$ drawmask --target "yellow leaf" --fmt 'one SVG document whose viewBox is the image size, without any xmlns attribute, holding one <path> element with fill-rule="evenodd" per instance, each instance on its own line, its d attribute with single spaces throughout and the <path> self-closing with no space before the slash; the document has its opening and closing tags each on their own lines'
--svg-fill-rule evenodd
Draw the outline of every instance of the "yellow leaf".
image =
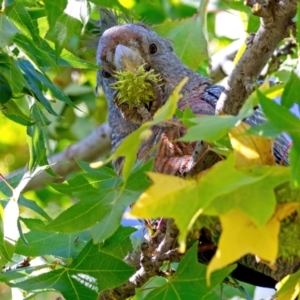
<svg viewBox="0 0 300 300">
<path fill-rule="evenodd" d="M 236 261 L 246 254 L 251 254 L 256 255 L 263 260 L 266 261 L 274 262 L 276 259 L 278 251 L 278 236 L 280 228 L 280 221 L 282 220 L 294 211 L 300 204 L 297 202 L 290 202 L 278 205 L 275 212 L 269 221 L 263 226 L 257 226 L 244 212 L 239 209 L 232 210 L 220 216 L 220 220 L 222 227 L 222 231 L 218 245 L 218 249 L 208 266 L 207 273 L 207 277 L 209 282 L 210 274 L 215 270 L 220 269 Z"/>
<path fill-rule="evenodd" d="M 232 128 L 229 133 L 230 140 L 235 154 L 235 163 L 237 167 L 246 167 L 256 165 L 274 165 L 275 161 L 273 153 L 273 141 L 270 139 L 249 135 L 244 135 L 245 131 L 251 127 L 245 123 L 241 123 L 236 127 Z"/>
<path fill-rule="evenodd" d="M 192 200 L 199 197 L 197 190 L 197 181 L 192 179 L 183 179 L 173 176 L 162 174 L 149 172 L 148 174 L 154 184 L 147 189 L 140 197 L 133 206 L 131 212 L 126 214 L 127 217 L 140 218 L 144 219 L 151 218 L 158 218 L 163 216 L 165 218 L 173 218 L 180 215 L 180 223 L 177 217 L 176 224 L 180 230 L 180 234 L 178 239 L 180 244 L 180 250 L 184 252 L 185 246 L 185 240 L 187 232 L 193 226 L 195 219 L 202 213 L 201 204 Z M 203 200 L 203 206 L 207 205 L 206 204 L 205 200 Z M 183 205 L 179 206 L 181 201 Z M 191 212 L 193 213 L 191 217 Z"/>
<path fill-rule="evenodd" d="M 276 210 L 274 214 L 273 218 L 275 218 L 280 221 L 284 220 L 287 217 L 295 211 L 300 205 L 300 203 L 298 202 L 287 202 L 289 203 L 285 203 L 279 204 L 277 205 Z"/>
<path fill-rule="evenodd" d="M 277 292 L 274 298 L 274 299 L 279 300 L 291 300 L 296 299 L 300 292 L 300 271 L 297 271 L 299 272 L 287 276 L 282 279 L 276 286 Z"/>
<path fill-rule="evenodd" d="M 178 177 L 162 174 L 149 172 L 147 173 L 152 180 L 155 184 L 151 186 L 140 196 L 138 200 L 134 205 L 132 211 L 127 215 L 136 218 L 151 218 L 160 217 L 160 213 L 154 208 L 152 212 L 153 202 L 154 198 L 156 202 L 162 201 L 168 196 L 177 195 L 178 192 L 183 189 L 185 190 L 186 188 L 195 186 L 196 181 L 191 180 L 182 179 Z M 167 204 L 171 206 L 172 200 Z M 156 211 L 156 217 L 153 213 L 155 214 Z"/>
</svg>

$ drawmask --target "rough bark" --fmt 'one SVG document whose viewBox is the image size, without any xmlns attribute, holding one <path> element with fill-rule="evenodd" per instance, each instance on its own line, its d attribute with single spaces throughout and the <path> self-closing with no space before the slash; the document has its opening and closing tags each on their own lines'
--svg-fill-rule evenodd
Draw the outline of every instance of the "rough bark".
<svg viewBox="0 0 300 300">
<path fill-rule="evenodd" d="M 163 226 L 162 232 L 160 232 L 160 242 L 154 241 L 154 243 L 150 240 L 149 243 L 143 242 L 140 247 L 140 264 L 135 274 L 129 278 L 129 280 L 123 285 L 110 290 L 106 290 L 99 295 L 99 300 L 124 300 L 135 295 L 135 289 L 142 286 L 144 284 L 152 277 L 159 275 L 164 276 L 163 272 L 159 272 L 161 267 L 165 261 L 174 262 L 180 261 L 182 254 L 179 254 L 177 249 L 173 247 L 176 243 L 178 231 L 172 220 L 166 220 L 166 226 Z M 153 243 L 157 245 L 156 247 L 153 247 Z"/>
<path fill-rule="evenodd" d="M 296 30 L 292 18 L 296 15 L 297 0 L 271 0 L 267 3 L 262 0 L 246 0 L 246 4 L 252 8 L 253 13 L 261 18 L 261 24 L 259 30 L 255 33 L 249 35 L 246 41 L 246 49 L 238 63 L 229 77 L 227 84 L 217 103 L 216 110 L 216 114 L 227 114 L 236 115 L 249 95 L 253 91 L 256 80 L 258 76 L 272 55 L 277 46 L 280 41 L 289 36 L 290 32 Z"/>
</svg>

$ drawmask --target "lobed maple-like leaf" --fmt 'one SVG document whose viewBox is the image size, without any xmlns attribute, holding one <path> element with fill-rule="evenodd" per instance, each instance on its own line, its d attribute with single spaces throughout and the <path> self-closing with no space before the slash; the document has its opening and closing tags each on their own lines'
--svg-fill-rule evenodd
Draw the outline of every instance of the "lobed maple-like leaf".
<svg viewBox="0 0 300 300">
<path fill-rule="evenodd" d="M 197 262 L 197 243 L 195 243 L 191 249 L 187 252 L 181 261 L 174 275 L 163 285 L 150 292 L 144 299 L 146 300 L 163 299 L 186 300 L 186 299 L 195 300 L 203 299 L 214 287 L 222 282 L 224 278 L 232 272 L 235 267 L 234 265 L 225 268 L 218 272 L 215 272 L 212 276 L 210 285 L 207 284 L 206 275 L 206 266 Z"/>
<path fill-rule="evenodd" d="M 243 212 L 239 209 L 230 210 L 230 211 L 219 216 L 222 228 L 222 232 L 218 244 L 218 248 L 216 253 L 208 265 L 207 278 L 209 279 L 211 273 L 218 269 L 220 269 L 236 261 L 243 256 L 247 254 L 253 254 L 264 260 L 272 263 L 276 260 L 278 252 L 278 238 L 280 227 L 280 221 L 290 215 L 293 211 L 299 207 L 300 203 L 296 202 L 291 202 L 278 205 L 274 214 L 266 224 L 262 226 L 258 226 Z"/>
<path fill-rule="evenodd" d="M 264 225 L 274 213 L 276 202 L 274 191 L 274 187 L 284 182 L 287 182 L 289 178 L 289 169 L 283 167 L 259 166 L 255 166 L 247 170 L 239 170 L 234 167 L 234 160 L 232 156 L 226 160 L 219 162 L 200 178 L 192 179 L 184 179 L 162 174 L 152 173 L 147 173 L 154 183 L 140 197 L 133 207 L 129 215 L 139 218 L 156 218 L 161 217 L 170 218 L 174 218 L 177 225 L 180 231 L 179 242 L 184 249 L 185 238 L 199 215 L 204 214 L 217 216 L 229 211 L 234 208 L 243 210 L 253 222 L 258 225 Z M 264 201 L 261 201 L 261 194 L 264 193 Z"/>
<path fill-rule="evenodd" d="M 55 290 L 61 293 L 67 299 L 75 299 L 79 300 L 84 299 L 96 299 L 98 293 L 103 290 L 112 288 L 125 282 L 134 273 L 134 269 L 126 264 L 123 260 L 124 254 L 128 252 L 131 248 L 131 244 L 129 236 L 134 229 L 121 227 L 116 234 L 102 244 L 94 244 L 91 239 L 78 254 L 74 258 L 73 262 L 69 265 L 65 264 L 54 266 L 57 269 L 42 274 L 38 273 L 30 272 L 26 274 L 26 270 L 22 271 L 23 276 L 29 275 L 27 279 L 16 283 L 6 281 L 10 286 L 20 288 L 35 293 L 44 290 Z M 13 275 L 18 276 L 18 274 Z"/>
</svg>

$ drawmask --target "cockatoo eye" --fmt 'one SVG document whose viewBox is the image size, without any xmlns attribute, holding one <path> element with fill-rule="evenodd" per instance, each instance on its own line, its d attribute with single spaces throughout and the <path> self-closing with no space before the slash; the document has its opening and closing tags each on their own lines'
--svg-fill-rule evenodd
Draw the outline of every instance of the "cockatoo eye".
<svg viewBox="0 0 300 300">
<path fill-rule="evenodd" d="M 152 43 L 151 45 L 150 43 L 149 50 L 150 54 L 153 54 L 157 52 L 157 48 L 156 44 Z"/>
<path fill-rule="evenodd" d="M 111 76 L 111 74 L 105 70 L 102 70 L 102 76 L 105 78 L 110 78 Z"/>
</svg>

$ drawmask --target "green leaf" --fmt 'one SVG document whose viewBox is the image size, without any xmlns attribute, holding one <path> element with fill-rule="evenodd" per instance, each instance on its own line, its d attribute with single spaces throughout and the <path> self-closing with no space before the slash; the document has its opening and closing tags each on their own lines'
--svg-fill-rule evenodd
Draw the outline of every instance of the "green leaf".
<svg viewBox="0 0 300 300">
<path fill-rule="evenodd" d="M 25 245 L 19 238 L 16 248 L 15 253 L 25 256 L 36 256 L 51 255 L 67 259 L 68 258 L 74 258 L 83 248 L 86 244 L 91 238 L 91 234 L 87 231 L 81 232 L 74 234 L 50 233 L 41 231 L 37 228 L 30 231 L 30 232 L 23 234 L 28 244 L 29 245 Z M 26 219 L 22 219 L 22 221 L 26 223 Z"/>
<path fill-rule="evenodd" d="M 4 210 L 1 204 L 0 205 L 0 257 L 5 257 L 3 258 L 7 261 L 9 261 L 11 257 L 12 256 L 8 254 L 6 249 L 6 245 L 4 237 Z M 1 267 L 3 267 L 3 264 L 0 264 Z"/>
<path fill-rule="evenodd" d="M 130 241 L 129 238 L 130 231 L 121 227 L 116 234 L 116 240 L 120 241 L 123 245 L 118 245 L 114 244 L 115 236 L 108 240 L 102 245 L 95 245 L 91 240 L 75 258 L 71 265 L 66 267 L 62 266 L 58 269 L 41 275 L 31 276 L 31 278 L 15 284 L 10 283 L 10 286 L 17 287 L 29 291 L 41 290 L 42 289 L 55 290 L 61 293 L 67 299 L 96 299 L 97 293 L 103 290 L 112 288 L 124 283 L 134 273 L 134 269 L 128 266 L 119 256 L 129 248 Z M 112 252 L 112 245 L 122 249 L 121 252 Z"/>
<path fill-rule="evenodd" d="M 264 112 L 272 124 L 278 128 L 279 130 L 284 131 L 290 134 L 293 138 L 298 139 L 300 136 L 300 122 L 299 118 L 292 113 L 285 107 L 280 105 L 268 98 L 263 94 L 259 91 L 256 92 Z"/>
<path fill-rule="evenodd" d="M 56 19 L 54 27 L 50 28 L 50 29 L 45 37 L 51 40 L 55 43 L 56 54 L 58 59 L 58 57 L 62 51 L 63 48 L 70 39 L 72 37 L 76 34 L 80 34 L 82 28 L 82 24 L 78 19 L 74 18 L 71 16 L 64 13 L 63 13 Z"/>
<path fill-rule="evenodd" d="M 255 180 L 245 185 L 242 185 L 231 191 L 230 193 L 218 196 L 212 201 L 210 203 L 203 213 L 217 216 L 236 208 L 244 211 L 254 223 L 260 226 L 264 225 L 271 217 L 274 212 L 276 204 L 275 188 L 281 184 L 289 181 L 290 171 L 287 167 L 273 166 L 261 166 L 263 167 L 258 167 L 242 172 L 240 180 L 245 180 L 247 175 L 251 178 L 253 175 Z M 232 176 L 232 170 L 229 169 L 227 174 L 231 174 L 228 176 Z M 261 195 L 264 194 L 264 201 L 261 201 Z"/>
<path fill-rule="evenodd" d="M 268 121 L 267 121 L 263 124 L 254 126 L 250 128 L 246 131 L 246 133 L 252 135 L 256 135 L 264 137 L 275 138 L 282 133 L 281 132 L 281 131 L 276 128 L 273 124 Z"/>
<path fill-rule="evenodd" d="M 41 266 L 36 266 L 34 267 L 23 267 L 21 273 L 19 268 L 15 269 L 12 269 L 8 271 L 0 273 L 0 280 L 1 282 L 5 282 L 9 285 L 10 285 L 10 281 L 18 279 L 24 277 L 29 276 L 32 272 L 41 270 Z"/>
<path fill-rule="evenodd" d="M 112 288 L 121 284 L 128 280 L 130 276 L 134 273 L 134 269 L 123 262 L 123 257 L 119 259 L 120 253 L 111 252 L 112 243 L 114 239 L 115 235 L 105 241 L 102 246 L 94 245 L 91 240 L 83 250 L 74 260 L 70 267 L 72 269 L 77 269 L 97 279 L 98 283 L 99 292 L 109 288 Z M 129 237 L 130 231 L 121 228 L 115 233 L 117 237 L 125 245 L 120 245 L 122 253 L 123 252 L 130 248 L 130 241 Z"/>
<path fill-rule="evenodd" d="M 44 218 L 48 221 L 50 221 L 52 220 L 50 216 L 33 200 L 30 200 L 21 195 L 20 196 L 19 201 L 19 205 L 30 209 L 38 214 Z"/>
<path fill-rule="evenodd" d="M 226 135 L 230 129 L 236 125 L 239 120 L 239 116 L 205 116 L 200 118 L 190 119 L 190 121 L 196 124 L 188 129 L 187 133 L 183 137 L 179 139 L 181 141 L 190 142 L 202 140 L 210 142 L 216 141 Z"/>
<path fill-rule="evenodd" d="M 297 140 L 293 140 L 293 144 L 290 151 L 289 155 L 291 167 L 291 169 L 292 183 L 294 187 L 298 187 L 300 183 L 300 141 L 298 138 Z"/>
<path fill-rule="evenodd" d="M 168 21 L 157 27 L 153 28 L 157 33 L 168 39 L 175 40 L 174 49 L 176 53 L 182 61 L 185 64 L 192 69 L 195 70 L 198 68 L 202 61 L 208 59 L 207 42 L 205 34 L 203 30 L 205 22 L 205 14 L 197 14 L 190 18 L 172 21 Z"/>
<path fill-rule="evenodd" d="M 27 135 L 29 146 L 30 153 L 29 170 L 32 171 L 38 167 L 36 166 L 47 166 L 49 165 L 47 156 L 46 152 L 46 148 L 44 140 L 43 132 L 39 124 L 38 124 L 28 127 L 27 128 Z M 50 175 L 54 177 L 58 177 L 50 168 L 46 168 L 45 171 Z"/>
<path fill-rule="evenodd" d="M 251 9 L 245 5 L 243 1 L 229 0 L 222 0 L 222 2 L 230 8 L 236 10 L 248 13 L 251 13 Z"/>
<path fill-rule="evenodd" d="M 105 167 L 99 169 L 98 173 L 87 173 L 78 175 L 64 184 L 58 185 L 59 184 L 48 183 L 57 190 L 82 200 L 77 203 L 66 210 L 44 228 L 43 230 L 60 232 L 64 233 L 77 232 L 92 227 L 91 232 L 95 242 L 103 241 L 114 233 L 120 225 L 121 218 L 124 211 L 128 205 L 132 204 L 149 184 L 149 182 L 144 172 L 150 169 L 151 165 L 149 163 L 132 173 L 125 186 L 121 178 L 116 176 L 112 170 Z"/>
<path fill-rule="evenodd" d="M 190 250 L 184 256 L 179 265 L 175 274 L 170 279 L 166 281 L 166 284 L 152 291 L 144 298 L 145 300 L 164 299 L 168 299 L 187 300 L 185 299 L 194 300 L 199 300 L 211 291 L 214 287 L 222 282 L 226 276 L 236 267 L 233 265 L 216 272 L 211 277 L 211 283 L 208 287 L 206 276 L 206 271 L 207 267 L 204 265 L 197 262 L 197 244 L 196 242 Z"/>
<path fill-rule="evenodd" d="M 80 272 L 79 274 L 72 270 L 68 271 L 67 269 L 61 268 L 56 270 L 36 276 L 31 275 L 28 279 L 18 283 L 7 283 L 12 287 L 16 287 L 31 292 L 43 290 L 44 291 L 51 291 L 55 290 L 61 293 L 63 297 L 67 299 L 82 300 L 80 299 L 95 300 L 97 296 L 97 287 L 94 279 L 86 276 Z"/>
<path fill-rule="evenodd" d="M 125 227 L 121 226 L 112 237 L 107 240 L 105 240 L 105 247 L 102 247 L 102 251 L 113 256 L 118 259 L 123 260 L 124 258 L 132 248 L 132 246 L 131 241 L 129 237 L 132 233 L 136 231 L 137 230 L 131 227 Z"/>
<path fill-rule="evenodd" d="M 51 121 L 47 119 L 43 112 L 40 108 L 38 104 L 39 103 L 34 103 L 31 107 L 31 114 L 34 119 L 41 127 L 45 127 L 51 124 Z"/>
<path fill-rule="evenodd" d="M 140 218 L 155 218 L 162 217 L 175 219 L 176 224 L 180 231 L 179 242 L 184 246 L 186 236 L 196 220 L 201 214 L 208 215 L 218 215 L 222 212 L 229 211 L 234 207 L 243 210 L 255 224 L 260 225 L 266 223 L 273 213 L 275 208 L 276 202 L 275 196 L 273 190 L 275 186 L 288 181 L 289 175 L 289 169 L 284 167 L 273 168 L 268 166 L 257 166 L 253 167 L 247 171 L 239 170 L 234 167 L 234 161 L 231 155 L 225 160 L 220 162 L 213 166 L 205 175 L 200 178 L 194 179 L 183 179 L 168 175 L 153 173 L 149 173 L 149 177 L 153 180 L 154 184 L 147 189 L 133 207 L 130 213 L 133 217 Z M 262 203 L 261 199 L 261 194 L 262 190 L 266 197 Z M 253 192 L 257 184 L 260 193 Z M 227 207 L 226 201 L 230 202 Z M 264 184 L 267 188 L 264 191 Z M 182 201 L 182 199 L 187 199 L 187 201 Z"/>
<path fill-rule="evenodd" d="M 12 191 L 10 187 L 3 181 L 0 181 L 0 200 L 5 200 L 9 199 L 12 195 Z M 24 174 L 25 173 L 21 172 L 16 175 L 6 179 L 7 182 L 13 187 L 17 186 L 21 180 Z"/>
<path fill-rule="evenodd" d="M 109 213 L 109 207 L 107 207 L 106 203 L 112 203 L 115 199 L 117 197 L 117 193 L 113 191 L 108 191 L 104 192 L 99 192 L 98 197 L 90 197 L 84 201 L 80 201 L 69 208 L 62 213 L 42 230 L 55 231 L 59 232 L 68 233 L 77 232 L 89 228 L 95 224 L 100 220 L 106 217 Z"/>
<path fill-rule="evenodd" d="M 27 61 L 21 60 L 19 61 L 18 62 L 18 66 L 24 71 L 28 78 L 35 82 L 34 87 L 39 90 L 39 94 L 41 98 L 40 101 L 43 101 L 43 104 L 47 109 L 53 110 L 49 108 L 49 104 L 45 103 L 44 102 L 45 102 L 42 96 L 40 95 L 41 93 L 39 86 L 41 84 L 42 84 L 48 88 L 55 98 L 70 105 L 70 106 L 75 107 L 74 103 L 70 100 L 60 88 L 53 84 L 49 78 L 44 74 L 41 73 L 34 69 L 34 67 Z M 53 113 L 57 115 L 55 112 Z"/>
<path fill-rule="evenodd" d="M 295 299 L 299 294 L 299 287 L 298 289 L 300 282 L 300 270 L 299 270 L 295 273 L 291 274 L 284 278 L 282 280 L 279 284 L 280 284 L 279 288 L 275 295 L 276 299 L 282 300 L 283 299 Z"/>
<path fill-rule="evenodd" d="M 84 193 L 88 194 L 88 193 L 92 195 L 97 193 L 102 190 L 106 190 L 112 187 L 112 186 L 116 186 L 120 184 L 121 180 L 117 175 L 114 170 L 103 165 L 100 169 L 95 169 L 89 170 L 91 169 L 84 168 L 85 173 L 79 174 L 73 178 L 60 184 L 53 183 L 49 182 L 48 184 L 56 190 L 64 194 L 74 197 L 79 193 Z M 80 166 L 83 167 L 82 163 Z"/>
<path fill-rule="evenodd" d="M 36 65 L 45 68 L 53 66 L 51 67 L 56 67 L 56 63 L 55 62 L 48 53 L 44 51 L 39 47 L 38 48 L 37 43 L 26 36 L 21 34 L 16 34 L 14 38 L 14 41 L 18 48 L 22 50 Z"/>
<path fill-rule="evenodd" d="M 21 1 L 15 1 L 14 3 L 6 8 L 6 13 L 9 18 L 14 21 L 14 25 L 15 23 L 21 31 L 29 38 L 33 38 L 35 41 L 38 37 L 38 31 L 37 27 L 32 20 L 30 15 L 26 9 L 24 3 Z"/>
<path fill-rule="evenodd" d="M 297 103 L 300 104 L 300 95 L 299 91 L 300 83 L 300 79 L 296 73 L 294 72 L 292 72 L 289 80 L 285 86 L 285 88 L 282 95 L 281 101 L 282 105 L 283 105 L 288 108 L 291 108 L 293 104 Z"/>
<path fill-rule="evenodd" d="M 120 3 L 118 0 L 91 0 L 89 1 L 101 7 L 111 8 L 122 11 L 128 14 L 129 11 L 124 8 Z"/>
<path fill-rule="evenodd" d="M 82 69 L 94 69 L 96 70 L 100 68 L 100 66 L 84 60 L 76 56 L 67 50 L 65 49 L 63 49 L 59 59 L 58 64 L 60 66 L 64 66 Z"/>
<path fill-rule="evenodd" d="M 55 28 L 55 25 L 59 16 L 62 15 L 67 5 L 68 1 L 66 0 L 55 1 L 49 0 L 43 0 L 43 1 L 45 5 L 45 10 L 47 15 L 48 21 L 50 28 Z"/>
<path fill-rule="evenodd" d="M 254 97 L 249 97 L 240 110 L 239 114 L 236 116 L 205 116 L 196 118 L 192 118 L 187 121 L 184 116 L 181 121 L 187 126 L 191 126 L 183 137 L 179 139 L 180 141 L 191 142 L 202 140 L 210 142 L 214 142 L 224 137 L 228 132 L 232 128 L 237 125 L 240 121 L 249 117 L 253 114 L 253 110 L 254 102 L 256 101 Z"/>
<path fill-rule="evenodd" d="M 287 132 L 292 138 L 293 142 L 290 152 L 291 174 L 293 187 L 299 186 L 300 182 L 300 172 L 299 168 L 300 162 L 300 151 L 299 153 L 300 145 L 300 120 L 284 106 L 277 104 L 258 91 L 257 90 L 257 94 L 264 112 L 272 124 L 279 130 Z"/>
<path fill-rule="evenodd" d="M 8 102 L 11 99 L 12 95 L 12 91 L 10 86 L 3 76 L 0 73 L 0 89 L 1 95 L 0 100 L 0 104 L 4 104 Z"/>
<path fill-rule="evenodd" d="M 125 210 L 128 206 L 135 202 L 142 193 L 150 184 L 145 172 L 152 169 L 152 162 L 149 162 L 143 166 L 139 169 L 133 172 L 126 182 L 124 187 L 121 188 L 119 193 L 112 203 L 107 202 L 106 204 L 110 208 L 110 212 L 98 223 L 92 227 L 91 231 L 94 241 L 98 242 L 102 241 L 113 234 L 117 229 L 120 225 L 121 220 Z"/>
<path fill-rule="evenodd" d="M 1 12 L 0 13 L 0 47 L 3 47 L 9 45 L 12 41 L 16 33 L 20 32 L 19 31 L 17 27 Z"/>
<path fill-rule="evenodd" d="M 6 80 L 10 85 L 12 92 L 15 94 L 22 92 L 23 88 L 28 86 L 26 81 L 22 73 L 17 64 L 12 57 L 9 57 L 8 55 L 0 53 L 0 72 Z"/>
<path fill-rule="evenodd" d="M 11 99 L 0 108 L 1 112 L 8 118 L 19 124 L 26 126 L 30 126 L 34 124 L 33 120 L 22 112 L 21 110 L 13 100 Z"/>
</svg>

